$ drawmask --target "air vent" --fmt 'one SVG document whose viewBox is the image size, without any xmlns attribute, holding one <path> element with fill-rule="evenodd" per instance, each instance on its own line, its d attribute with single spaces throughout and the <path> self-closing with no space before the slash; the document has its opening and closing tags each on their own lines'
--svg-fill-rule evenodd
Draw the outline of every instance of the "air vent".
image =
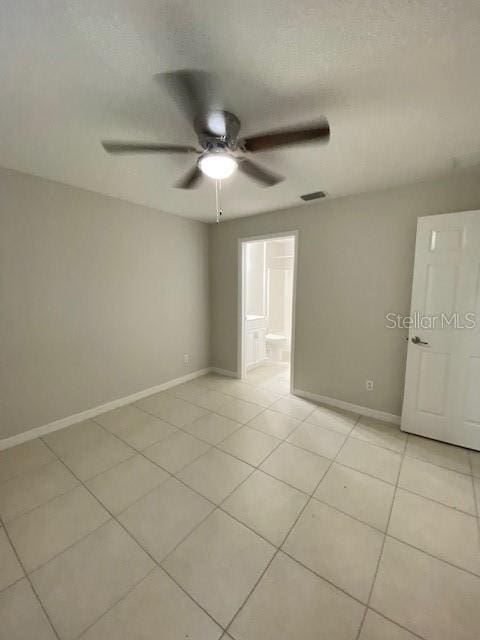
<svg viewBox="0 0 480 640">
<path fill-rule="evenodd" d="M 302 195 L 300 196 L 302 200 L 307 201 L 313 200 L 326 197 L 326 193 L 322 191 L 317 191 L 319 192 L 314 192 L 307 194 Z"/>
</svg>

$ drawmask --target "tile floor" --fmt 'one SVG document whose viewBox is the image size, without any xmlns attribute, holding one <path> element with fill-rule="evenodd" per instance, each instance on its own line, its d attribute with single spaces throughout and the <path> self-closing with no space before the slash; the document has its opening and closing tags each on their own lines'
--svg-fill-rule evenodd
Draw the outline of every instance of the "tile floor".
<svg viewBox="0 0 480 640">
<path fill-rule="evenodd" d="M 477 640 L 480 636 L 480 548 L 479 544 L 480 454 L 402 433 L 394 426 L 314 404 L 288 395 L 288 374 L 281 366 L 267 365 L 252 372 L 243 382 L 211 374 L 20 446 L 0 452 L 0 640 L 102 640 L 113 637 L 122 640 L 228 640 Z"/>
</svg>

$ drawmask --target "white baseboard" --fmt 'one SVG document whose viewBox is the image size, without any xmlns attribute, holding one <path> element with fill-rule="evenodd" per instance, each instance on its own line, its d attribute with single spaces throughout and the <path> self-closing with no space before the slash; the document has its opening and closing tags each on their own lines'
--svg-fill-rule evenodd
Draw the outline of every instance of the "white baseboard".
<svg viewBox="0 0 480 640">
<path fill-rule="evenodd" d="M 328 405 L 353 412 L 364 416 L 373 418 L 394 424 L 400 424 L 400 416 L 386 412 L 381 411 L 335 399 L 298 389 L 293 389 L 292 394 L 320 403 Z"/>
<path fill-rule="evenodd" d="M 209 373 L 212 369 L 208 367 L 165 382 L 155 386 L 86 410 L 57 420 L 45 425 L 37 427 L 13 436 L 0 440 L 0 450 L 6 449 L 11 447 L 53 432 L 79 422 L 92 418 L 105 412 L 137 401 L 148 396 L 165 390 L 177 385 L 188 381 Z M 229 375 L 228 372 L 224 375 Z"/>
<path fill-rule="evenodd" d="M 214 373 L 225 376 L 234 378 L 238 378 L 238 376 L 237 372 L 226 370 L 216 367 L 212 367 L 211 370 Z"/>
</svg>

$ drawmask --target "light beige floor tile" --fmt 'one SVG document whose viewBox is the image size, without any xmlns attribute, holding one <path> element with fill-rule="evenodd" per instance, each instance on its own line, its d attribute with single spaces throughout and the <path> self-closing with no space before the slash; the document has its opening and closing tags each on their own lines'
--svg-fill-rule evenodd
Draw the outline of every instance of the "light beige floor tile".
<svg viewBox="0 0 480 640">
<path fill-rule="evenodd" d="M 468 451 L 459 447 L 428 439 L 409 434 L 406 451 L 406 455 L 419 459 L 463 473 L 470 474 L 470 466 L 468 456 Z"/>
<path fill-rule="evenodd" d="M 219 407 L 229 401 L 230 397 L 222 393 L 205 387 L 192 381 L 169 389 L 168 392 L 174 396 L 201 407 L 209 411 L 214 411 Z"/>
<path fill-rule="evenodd" d="M 143 409 L 148 412 L 177 427 L 183 428 L 184 427 L 207 413 L 205 409 L 175 397 L 165 391 L 146 398 L 136 403 L 138 407 Z"/>
<path fill-rule="evenodd" d="M 212 449 L 203 456 L 199 458 L 183 469 L 178 475 L 180 479 L 202 495 L 218 504 L 240 484 L 253 470 L 251 466 L 227 454 L 215 449 Z"/>
<path fill-rule="evenodd" d="M 235 398 L 234 398 L 217 409 L 217 413 L 227 417 L 240 423 L 246 423 L 264 410 L 264 408 L 259 405 L 248 402 Z"/>
<path fill-rule="evenodd" d="M 55 460 L 14 478 L 0 486 L 0 515 L 4 521 L 8 521 L 30 510 L 67 491 L 77 485 L 78 481 L 61 462 Z"/>
<path fill-rule="evenodd" d="M 86 420 L 49 434 L 43 437 L 43 438 L 48 445 L 59 457 L 63 458 L 75 451 L 92 448 L 98 441 L 102 442 L 108 435 L 94 420 Z"/>
<path fill-rule="evenodd" d="M 182 432 L 177 432 L 143 451 L 146 456 L 164 468 L 171 473 L 175 473 L 197 458 L 205 453 L 211 447 L 206 443 Z"/>
<path fill-rule="evenodd" d="M 375 573 L 384 538 L 380 532 L 326 505 L 312 500 L 308 505 L 283 546 L 285 551 L 320 575 L 363 602 L 367 602 Z"/>
<path fill-rule="evenodd" d="M 210 412 L 209 414 L 200 418 L 189 425 L 185 428 L 188 432 L 197 437 L 208 442 L 213 445 L 216 445 L 242 426 L 241 424 L 228 418 Z"/>
<path fill-rule="evenodd" d="M 282 362 L 267 361 L 253 368 L 248 371 L 245 380 L 248 384 L 258 385 L 265 379 L 272 379 L 280 376 L 285 377 L 289 377 L 289 364 Z"/>
<path fill-rule="evenodd" d="M 237 379 L 233 379 L 224 377 L 223 382 L 219 385 L 215 387 L 216 391 L 223 393 L 231 397 L 236 397 L 236 393 L 241 393 L 246 384 Z"/>
<path fill-rule="evenodd" d="M 220 390 L 221 387 L 224 387 L 226 381 L 230 380 L 224 376 L 214 373 L 210 373 L 199 377 L 195 379 L 195 383 L 196 383 L 202 386 L 216 390 Z"/>
<path fill-rule="evenodd" d="M 0 593 L 0 640 L 56 640 L 56 636 L 29 584 L 27 579 L 23 579 Z"/>
<path fill-rule="evenodd" d="M 337 458 L 337 462 L 374 476 L 391 483 L 396 483 L 402 458 L 400 454 L 375 446 L 354 438 L 348 438 Z"/>
<path fill-rule="evenodd" d="M 480 452 L 476 452 L 470 451 L 469 453 L 471 464 L 473 475 L 480 478 Z"/>
<path fill-rule="evenodd" d="M 92 421 L 86 421 L 46 436 L 45 438 L 49 445 L 73 472 L 77 476 L 84 481 L 130 457 L 136 452 L 117 438 Z"/>
<path fill-rule="evenodd" d="M 283 397 L 273 404 L 270 409 L 290 416 L 302 420 L 308 417 L 318 406 L 311 402 L 295 396 L 290 396 L 286 397 Z"/>
<path fill-rule="evenodd" d="M 82 636 L 82 640 L 103 640 L 112 639 L 122 640 L 178 640 L 182 639 L 197 640 L 217 640 L 223 631 L 197 605 L 160 569 L 156 569 L 149 575 L 109 612 L 95 624 Z"/>
<path fill-rule="evenodd" d="M 351 436 L 365 441 L 375 445 L 387 448 L 400 453 L 404 452 L 406 441 L 406 434 L 402 432 L 398 426 L 393 424 L 362 416 L 357 424 L 351 433 Z"/>
<path fill-rule="evenodd" d="M 307 495 L 260 471 L 256 472 L 234 491 L 223 504 L 222 508 L 270 541 L 276 546 L 280 545 L 307 501 Z"/>
<path fill-rule="evenodd" d="M 476 577 L 391 538 L 387 537 L 372 595 L 371 606 L 390 619 L 428 640 L 478 640 L 478 631 L 480 627 L 480 578 Z"/>
<path fill-rule="evenodd" d="M 203 407 L 211 411 L 215 411 L 222 406 L 229 402 L 232 398 L 232 396 L 215 390 L 209 389 L 205 395 L 205 393 L 199 398 L 198 402 L 199 406 Z"/>
<path fill-rule="evenodd" d="M 242 400 L 256 404 L 266 408 L 268 407 L 281 398 L 280 394 L 261 388 L 252 386 L 248 384 L 245 384 L 241 387 L 236 387 L 231 394 Z"/>
<path fill-rule="evenodd" d="M 101 415 L 94 420 L 116 435 L 128 444 L 138 450 L 142 450 L 163 439 L 177 430 L 174 426 L 166 422 L 143 411 L 132 405 L 129 405 Z"/>
<path fill-rule="evenodd" d="M 79 486 L 13 521 L 8 524 L 8 531 L 20 557 L 27 571 L 31 571 L 39 567 L 64 550 L 107 521 L 110 517 L 103 507 L 91 496 L 85 488 Z"/>
<path fill-rule="evenodd" d="M 86 484 L 92 492 L 113 514 L 117 514 L 169 477 L 168 473 L 140 455 L 135 455 L 90 480 Z"/>
<path fill-rule="evenodd" d="M 325 406 L 320 406 L 311 413 L 307 418 L 307 422 L 336 431 L 344 435 L 348 435 L 352 430 L 359 416 L 350 412 Z"/>
<path fill-rule="evenodd" d="M 278 438 L 283 439 L 287 438 L 295 428 L 300 425 L 300 421 L 284 414 L 269 410 L 268 409 L 251 420 L 248 424 L 248 426 Z"/>
<path fill-rule="evenodd" d="M 290 383 L 282 380 L 271 379 L 267 381 L 260 384 L 258 388 L 267 390 L 282 396 L 286 395 L 290 393 Z"/>
<path fill-rule="evenodd" d="M 294 446 L 287 443 L 282 443 L 269 457 L 262 465 L 261 469 L 267 473 L 307 493 L 311 493 L 314 489 L 325 473 L 331 461 L 327 459 L 300 448 Z"/>
<path fill-rule="evenodd" d="M 472 514 L 476 513 L 471 477 L 425 462 L 405 456 L 403 463 L 399 480 L 399 486 L 452 507 Z"/>
<path fill-rule="evenodd" d="M 113 433 L 117 433 L 118 430 L 133 425 L 138 426 L 149 422 L 153 416 L 143 411 L 132 404 L 120 407 L 99 415 L 95 417 L 95 421 Z"/>
<path fill-rule="evenodd" d="M 41 440 L 35 439 L 13 447 L 0 451 L 0 484 L 16 476 L 41 466 L 54 459 L 54 455 Z"/>
<path fill-rule="evenodd" d="M 150 422 L 137 426 L 130 426 L 119 429 L 117 436 L 129 445 L 137 450 L 141 451 L 155 443 L 160 441 L 177 431 L 177 428 L 159 419 L 152 416 Z"/>
<path fill-rule="evenodd" d="M 398 488 L 388 530 L 389 535 L 399 538 L 403 541 L 444 560 L 475 573 L 480 574 L 480 544 L 476 518 Z"/>
<path fill-rule="evenodd" d="M 217 510 L 208 517 L 163 563 L 166 569 L 181 586 L 223 626 L 228 624 L 262 573 L 274 552 L 273 547 L 251 531 L 222 512 Z"/>
<path fill-rule="evenodd" d="M 231 626 L 230 633 L 235 640 L 354 640 L 362 619 L 364 607 L 351 598 L 281 553 L 275 558 L 251 596 Z"/>
<path fill-rule="evenodd" d="M 390 484 L 339 464 L 334 463 L 322 480 L 314 495 L 318 499 L 380 530 L 385 531 L 387 524 L 395 488 Z"/>
<path fill-rule="evenodd" d="M 24 574 L 13 549 L 3 528 L 0 528 L 0 591 L 12 584 L 21 578 Z"/>
<path fill-rule="evenodd" d="M 417 637 L 373 611 L 370 608 L 367 612 L 359 638 L 359 640 L 418 640 Z"/>
<path fill-rule="evenodd" d="M 62 639 L 69 640 L 75 638 L 124 595 L 150 571 L 154 566 L 152 561 L 116 522 L 110 521 L 30 575 L 33 584 L 55 627 Z"/>
<path fill-rule="evenodd" d="M 212 504 L 175 479 L 171 478 L 145 496 L 122 513 L 119 517 L 120 522 L 129 530 L 133 537 L 159 561 L 163 560 L 208 514 L 214 508 Z"/>
<path fill-rule="evenodd" d="M 244 426 L 230 436 L 219 445 L 222 450 L 256 467 L 280 444 L 280 440 L 257 430 Z"/>
<path fill-rule="evenodd" d="M 334 431 L 307 422 L 303 422 L 289 437 L 287 441 L 298 446 L 328 458 L 335 458 L 344 442 L 345 442 L 346 436 Z"/>
</svg>

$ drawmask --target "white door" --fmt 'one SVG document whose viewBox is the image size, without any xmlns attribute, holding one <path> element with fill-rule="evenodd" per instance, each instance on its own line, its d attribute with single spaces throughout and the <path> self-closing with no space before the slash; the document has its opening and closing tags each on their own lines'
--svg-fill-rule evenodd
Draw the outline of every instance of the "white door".
<svg viewBox="0 0 480 640">
<path fill-rule="evenodd" d="M 418 220 L 411 308 L 411 320 L 417 324 L 409 329 L 405 390 L 401 426 L 402 430 L 459 445 L 480 450 L 480 211 L 423 217 Z M 475 328 L 470 328 L 476 322 Z"/>
</svg>

